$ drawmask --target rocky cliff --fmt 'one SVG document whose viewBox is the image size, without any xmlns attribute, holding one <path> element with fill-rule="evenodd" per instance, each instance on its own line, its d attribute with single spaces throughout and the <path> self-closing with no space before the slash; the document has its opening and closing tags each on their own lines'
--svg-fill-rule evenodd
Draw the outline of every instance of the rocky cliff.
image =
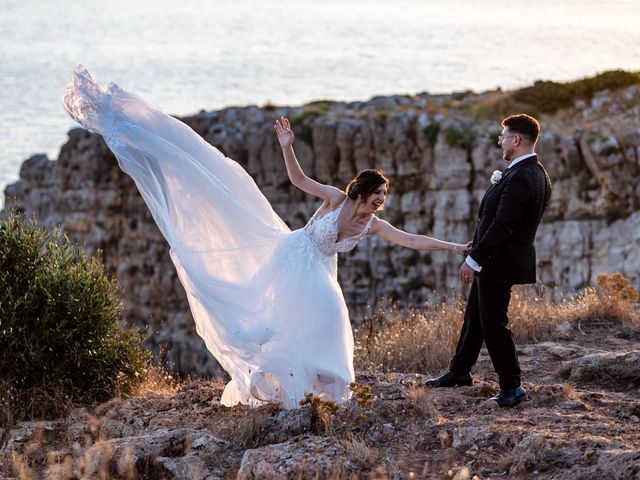
<svg viewBox="0 0 640 480">
<path fill-rule="evenodd" d="M 503 96 L 502 91 L 482 94 L 427 95 L 382 97 L 361 103 L 318 102 L 297 108 L 249 107 L 202 113 L 182 119 L 209 142 L 247 169 L 279 214 L 294 228 L 302 227 L 319 203 L 290 185 L 272 127 L 274 119 L 282 115 L 290 116 L 297 138 L 295 147 L 304 170 L 318 180 L 342 186 L 361 168 L 381 167 L 392 180 L 387 206 L 381 216 L 400 228 L 462 243 L 472 237 L 478 205 L 494 169 L 504 169 L 496 143 L 501 115 L 483 114 Z M 168 359 L 183 373 L 210 374 L 215 364 L 196 334 L 184 294 L 169 258 L 168 249 L 130 178 L 118 169 L 116 161 L 99 136 L 74 128 L 55 162 L 40 154 L 24 161 L 18 182 L 6 188 L 6 208 L 14 208 L 49 228 L 59 225 L 89 252 L 97 252 L 124 289 L 125 320 L 150 329 L 152 347 L 164 347 Z M 613 91 L 605 91 L 558 113 L 541 117 L 543 129 L 537 151 L 553 182 L 553 195 L 537 240 L 540 282 L 550 285 L 575 288 L 593 283 L 598 273 L 620 271 L 640 286 L 640 256 L 634 254 L 640 245 L 640 85 Z M 461 288 L 457 280 L 459 257 L 442 253 L 423 253 L 392 246 L 377 238 L 367 238 L 352 252 L 340 258 L 339 278 L 354 320 L 386 299 L 420 304 L 433 293 Z"/>
</svg>

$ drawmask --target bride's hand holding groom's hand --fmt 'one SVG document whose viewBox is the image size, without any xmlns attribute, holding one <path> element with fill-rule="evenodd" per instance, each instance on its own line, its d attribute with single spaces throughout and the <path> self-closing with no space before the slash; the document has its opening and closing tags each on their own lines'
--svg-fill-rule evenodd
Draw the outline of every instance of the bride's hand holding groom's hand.
<svg viewBox="0 0 640 480">
<path fill-rule="evenodd" d="M 454 249 L 453 247 L 453 252 L 464 257 L 466 257 L 470 252 L 472 248 L 472 242 L 470 241 L 466 244 L 455 244 Z"/>
<path fill-rule="evenodd" d="M 294 135 L 289 122 L 288 118 L 282 117 L 275 121 L 274 128 L 276 133 L 282 150 L 289 147 L 293 145 Z"/>
</svg>

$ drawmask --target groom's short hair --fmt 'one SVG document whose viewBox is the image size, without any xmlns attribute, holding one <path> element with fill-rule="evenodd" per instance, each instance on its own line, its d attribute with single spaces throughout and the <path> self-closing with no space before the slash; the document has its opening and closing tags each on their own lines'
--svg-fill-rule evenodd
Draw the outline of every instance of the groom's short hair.
<svg viewBox="0 0 640 480">
<path fill-rule="evenodd" d="M 540 132 L 540 123 L 533 117 L 526 114 L 514 114 L 516 115 L 511 115 L 502 120 L 501 125 L 508 128 L 510 132 L 517 133 L 531 141 L 531 143 L 535 144 Z"/>
</svg>

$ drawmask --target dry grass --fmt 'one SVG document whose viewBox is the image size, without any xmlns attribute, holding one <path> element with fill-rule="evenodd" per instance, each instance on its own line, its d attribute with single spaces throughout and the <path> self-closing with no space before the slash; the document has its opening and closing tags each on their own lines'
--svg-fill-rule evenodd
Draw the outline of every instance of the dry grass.
<svg viewBox="0 0 640 480">
<path fill-rule="evenodd" d="M 17 453 L 18 452 L 12 452 L 12 456 L 11 461 L 14 473 L 18 479 L 22 480 L 33 479 L 37 478 L 35 470 L 29 466 L 28 462 L 25 456 Z"/>
<path fill-rule="evenodd" d="M 13 379 L 0 379 L 0 427 L 10 428 L 23 419 L 47 417 L 53 418 L 62 416 L 72 408 L 73 404 L 62 387 L 58 387 L 51 383 L 40 385 L 35 385 L 27 389 L 18 389 Z"/>
<path fill-rule="evenodd" d="M 138 397 L 147 395 L 151 393 L 168 395 L 172 395 L 177 392 L 181 385 L 188 383 L 191 379 L 180 380 L 169 373 L 163 366 L 156 364 L 151 364 L 147 369 L 147 374 L 143 382 L 134 390 L 130 396 Z"/>
<path fill-rule="evenodd" d="M 437 419 L 439 416 L 439 411 L 431 395 L 430 391 L 423 387 L 419 387 L 413 386 L 408 391 L 408 396 L 415 411 L 420 417 L 433 419 Z"/>
<path fill-rule="evenodd" d="M 340 440 L 341 445 L 345 448 L 347 455 L 349 461 L 359 465 L 371 465 L 375 464 L 379 454 L 378 450 L 367 445 L 367 444 L 363 439 L 351 432 L 348 432 L 342 440 Z"/>
<path fill-rule="evenodd" d="M 273 417 L 279 410 L 279 406 L 275 404 L 269 404 L 255 409 L 249 409 L 233 424 L 233 437 L 235 445 L 239 448 L 246 449 L 258 448 L 268 443 L 267 438 L 268 434 L 272 431 L 273 423 Z"/>
<path fill-rule="evenodd" d="M 65 417 L 60 426 L 48 431 L 49 427 L 35 426 L 35 432 L 30 436 L 22 448 L 19 443 L 5 459 L 4 466 L 0 455 L 0 478 L 4 478 L 2 469 L 7 468 L 16 479 L 29 480 L 40 478 L 54 479 L 63 478 L 78 478 L 78 470 L 86 467 L 83 458 L 76 458 L 78 463 L 74 466 L 74 458 L 95 442 L 95 434 L 100 428 L 99 418 L 87 413 L 80 414 L 77 419 L 73 408 L 78 406 L 69 401 L 62 393 L 56 394 L 59 390 L 52 390 L 50 385 L 37 391 L 23 392 L 18 393 L 7 380 L 0 382 L 0 445 L 3 440 L 2 429 L 10 429 L 15 427 L 20 419 L 26 416 L 35 419 L 41 418 L 44 411 L 46 419 L 58 411 L 60 417 Z M 125 394 L 119 394 L 112 399 L 99 405 L 93 405 L 95 415 L 99 416 L 113 404 L 120 402 L 124 398 L 175 395 L 183 384 L 189 380 L 180 380 L 170 375 L 163 366 L 150 362 L 146 370 L 146 376 L 136 389 Z M 58 428 L 65 428 L 76 421 L 87 421 L 87 416 L 91 418 L 88 429 L 92 432 L 85 435 L 83 440 L 73 441 L 59 435 Z M 104 450 L 101 456 L 102 460 L 96 471 L 97 478 L 109 478 L 108 463 L 115 452 Z M 56 438 L 55 442 L 50 441 L 52 437 Z M 46 400 L 46 404 L 40 403 Z"/>
<path fill-rule="evenodd" d="M 428 303 L 422 309 L 416 308 L 399 309 L 395 307 L 377 310 L 372 317 L 365 320 L 362 327 L 355 332 L 355 370 L 414 372 L 429 372 L 445 368 L 457 342 L 457 336 L 461 326 L 464 309 L 464 303 L 462 297 L 453 297 L 448 303 L 434 304 Z"/>
<path fill-rule="evenodd" d="M 18 390 L 12 381 L 5 379 L 0 379 L 0 427 L 5 428 L 14 426 L 21 419 L 58 418 L 63 416 L 76 406 L 64 392 L 63 387 L 57 388 L 50 383 L 32 387 L 27 390 Z M 154 363 L 149 363 L 144 380 L 132 391 L 126 394 L 117 393 L 115 398 L 145 396 L 152 393 L 167 395 L 173 395 L 184 381 L 179 380 L 167 372 L 164 367 Z"/>
<path fill-rule="evenodd" d="M 530 288 L 519 288 L 513 293 L 509 312 L 513 334 L 517 342 L 534 342 L 555 338 L 558 325 L 566 323 L 580 329 L 584 326 L 591 327 L 603 327 L 614 324 L 635 327 L 640 326 L 640 314 L 638 307 L 639 294 L 630 282 L 621 274 L 617 273 L 612 275 L 598 275 L 598 288 L 586 288 L 576 295 L 570 296 L 562 296 L 556 301 L 546 301 L 544 289 L 539 289 L 539 294 Z"/>
<path fill-rule="evenodd" d="M 356 370 L 411 372 L 432 374 L 446 368 L 455 349 L 464 314 L 465 300 L 459 296 L 454 296 L 439 304 L 428 303 L 422 308 L 412 308 L 399 309 L 394 307 L 378 310 L 371 318 L 367 318 L 356 332 L 355 359 Z M 558 325 L 566 324 L 579 330 L 585 327 L 603 327 L 613 324 L 640 327 L 640 312 L 637 305 L 640 295 L 630 282 L 620 274 L 598 276 L 598 288 L 588 288 L 572 296 L 556 295 L 558 300 L 547 300 L 548 294 L 543 287 L 516 287 L 513 292 L 509 312 L 511 326 L 516 342 L 521 344 L 549 340 L 559 336 Z"/>
<path fill-rule="evenodd" d="M 30 480 L 39 478 L 38 472 L 43 465 L 53 467 L 47 462 L 50 458 L 54 461 L 54 458 L 49 456 L 49 451 L 53 447 L 50 444 L 43 428 L 39 426 L 20 450 L 11 450 L 9 459 L 13 475 L 20 480 Z M 52 479 L 57 477 L 48 477 Z"/>
<path fill-rule="evenodd" d="M 345 467 L 344 462 L 338 462 L 327 470 L 317 466 L 307 467 L 305 459 L 303 459 L 297 472 L 293 478 L 296 480 L 349 480 L 353 477 L 349 471 Z"/>
</svg>

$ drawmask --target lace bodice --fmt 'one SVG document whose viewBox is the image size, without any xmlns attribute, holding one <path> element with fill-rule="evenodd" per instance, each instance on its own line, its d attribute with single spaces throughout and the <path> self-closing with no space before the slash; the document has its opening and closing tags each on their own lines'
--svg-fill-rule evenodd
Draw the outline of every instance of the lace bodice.
<svg viewBox="0 0 640 480">
<path fill-rule="evenodd" d="M 325 255 L 332 255 L 339 252 L 344 252 L 352 250 L 360 239 L 368 233 L 374 217 L 373 213 L 362 232 L 356 236 L 345 238 L 338 242 L 336 242 L 338 234 L 338 217 L 348 198 L 346 196 L 342 203 L 334 210 L 322 216 L 318 214 L 319 210 L 315 213 L 304 228 L 306 235 L 315 246 Z"/>
</svg>

